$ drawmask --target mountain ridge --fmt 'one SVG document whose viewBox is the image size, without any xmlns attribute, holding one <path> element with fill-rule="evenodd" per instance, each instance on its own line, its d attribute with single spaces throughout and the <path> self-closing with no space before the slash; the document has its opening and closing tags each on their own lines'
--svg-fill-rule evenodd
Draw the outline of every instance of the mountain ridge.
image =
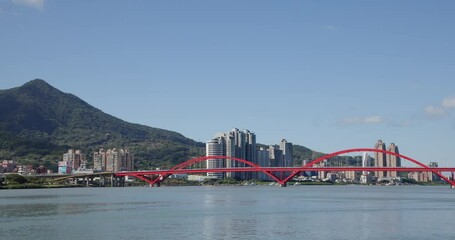
<svg viewBox="0 0 455 240">
<path fill-rule="evenodd" d="M 147 158 L 157 165 L 162 160 L 172 162 L 179 162 L 194 155 L 198 155 L 202 152 L 199 148 L 204 145 L 175 132 L 134 123 L 130 123 L 103 112 L 74 95 L 60 91 L 41 79 L 36 79 L 26 83 L 22 86 L 0 91 L 0 131 L 3 133 L 0 156 L 4 158 L 10 156 L 19 160 L 30 159 L 39 160 L 43 158 L 48 161 L 47 165 L 55 164 L 62 154 L 61 150 L 67 148 L 75 148 L 88 149 L 88 152 L 94 152 L 97 148 L 124 147 L 137 150 L 139 165 L 148 165 L 144 162 Z M 15 151 L 14 142 L 20 146 L 35 143 L 42 143 L 41 145 L 47 145 L 47 154 L 31 155 L 27 152 Z M 153 149 L 160 155 L 146 153 Z M 165 152 L 177 160 L 164 157 Z"/>
<path fill-rule="evenodd" d="M 72 94 L 63 92 L 41 79 L 35 79 L 15 88 L 0 90 L 0 152 L 0 159 L 16 159 L 24 163 L 41 164 L 55 169 L 57 162 L 68 148 L 78 148 L 84 150 L 90 160 L 93 152 L 101 148 L 121 147 L 130 149 L 135 155 L 137 168 L 170 167 L 193 157 L 204 155 L 205 144 L 188 138 L 177 132 L 128 122 L 108 114 Z M 311 158 L 315 152 L 303 146 L 295 145 L 297 150 L 294 155 L 300 159 Z"/>
</svg>

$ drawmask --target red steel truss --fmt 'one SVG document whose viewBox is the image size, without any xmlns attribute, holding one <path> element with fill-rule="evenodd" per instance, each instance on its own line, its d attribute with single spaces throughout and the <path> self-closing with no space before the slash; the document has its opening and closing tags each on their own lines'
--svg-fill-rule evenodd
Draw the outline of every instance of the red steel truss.
<svg viewBox="0 0 455 240">
<path fill-rule="evenodd" d="M 455 168 L 440 168 L 430 167 L 412 158 L 393 152 L 384 150 L 368 148 L 355 148 L 353 149 L 348 149 L 328 154 L 316 159 L 301 167 L 263 167 L 249 161 L 242 159 L 224 156 L 210 156 L 191 159 L 176 166 L 168 170 L 143 171 L 131 172 L 120 172 L 115 174 L 118 176 L 131 176 L 142 180 L 150 184 L 150 186 L 159 186 L 161 182 L 173 174 L 219 172 L 262 172 L 266 174 L 283 186 L 294 177 L 301 172 L 306 171 L 333 171 L 337 172 L 344 171 L 383 171 L 428 172 L 432 172 L 455 188 L 455 183 L 454 178 L 450 179 L 442 174 L 442 172 L 455 172 Z M 396 156 L 418 165 L 420 167 L 312 167 L 316 164 L 327 159 L 340 155 L 355 152 L 378 152 Z M 248 167 L 232 168 L 204 169 L 198 169 L 188 168 L 195 164 L 209 159 L 227 159 L 243 163 Z M 278 172 L 285 173 L 282 178 L 274 174 Z"/>
</svg>

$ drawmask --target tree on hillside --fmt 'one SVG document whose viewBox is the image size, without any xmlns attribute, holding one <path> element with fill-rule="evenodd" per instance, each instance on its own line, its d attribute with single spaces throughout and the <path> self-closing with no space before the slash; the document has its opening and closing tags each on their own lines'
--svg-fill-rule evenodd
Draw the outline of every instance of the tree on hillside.
<svg viewBox="0 0 455 240">
<path fill-rule="evenodd" d="M 27 179 L 24 177 L 18 174 L 9 174 L 5 176 L 6 180 L 6 183 L 9 184 L 23 184 L 27 182 Z"/>
</svg>

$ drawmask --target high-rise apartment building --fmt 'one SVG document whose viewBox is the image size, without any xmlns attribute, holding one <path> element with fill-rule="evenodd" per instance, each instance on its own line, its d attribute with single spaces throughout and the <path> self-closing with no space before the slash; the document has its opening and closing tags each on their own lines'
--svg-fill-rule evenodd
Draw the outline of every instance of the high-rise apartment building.
<svg viewBox="0 0 455 240">
<path fill-rule="evenodd" d="M 437 175 L 433 173 L 429 173 L 428 180 L 431 181 L 441 181 L 441 178 Z M 438 167 L 438 163 L 436 162 L 430 162 L 428 166 L 431 167 Z"/>
<path fill-rule="evenodd" d="M 94 164 L 94 171 L 97 171 L 102 172 L 106 171 L 106 151 L 105 153 L 104 149 L 101 149 L 97 152 L 94 152 L 93 160 Z"/>
<path fill-rule="evenodd" d="M 207 169 L 224 167 L 226 168 L 249 167 L 244 163 L 229 159 L 229 157 L 243 159 L 264 167 L 293 167 L 293 149 L 292 144 L 284 139 L 281 141 L 279 145 L 273 145 L 266 149 L 262 148 L 258 150 L 256 144 L 256 135 L 252 132 L 248 130 L 239 131 L 236 127 L 229 132 L 216 134 L 215 138 L 207 142 L 206 143 L 206 157 L 220 155 L 228 157 L 224 160 L 210 159 L 209 157 L 207 161 Z M 269 176 L 258 172 L 225 172 L 224 177 L 246 180 L 252 179 L 271 180 Z M 219 173 L 210 173 L 209 171 L 208 176 L 216 176 L 221 179 L 223 175 Z M 274 173 L 283 175 L 284 173 Z"/>
<path fill-rule="evenodd" d="M 256 163 L 256 135 L 248 130 L 241 131 L 235 127 L 231 132 L 225 134 L 228 141 L 226 141 L 226 156 L 238 158 L 246 160 L 251 162 Z M 246 179 L 244 180 L 252 179 L 253 177 L 251 172 L 238 172 L 232 173 L 227 173 L 227 176 L 239 179 Z M 226 167 L 230 166 L 233 167 L 246 167 L 247 165 L 243 163 L 237 161 L 226 159 Z"/>
<path fill-rule="evenodd" d="M 105 151 L 101 148 L 99 152 L 94 152 L 94 170 L 97 171 L 119 172 L 122 171 L 134 171 L 134 156 L 128 150 L 112 148 Z"/>
<path fill-rule="evenodd" d="M 269 150 L 266 149 L 262 147 L 258 150 L 257 151 L 256 155 L 257 159 L 257 164 L 263 167 L 271 167 L 270 157 Z M 263 172 L 259 172 L 258 174 L 257 172 L 257 179 L 262 180 L 268 181 L 272 181 L 272 178 L 264 173 Z"/>
<path fill-rule="evenodd" d="M 401 158 L 398 156 L 393 155 L 380 152 L 375 152 L 374 166 L 377 167 L 401 167 Z M 390 178 L 394 178 L 398 177 L 398 172 L 396 171 L 378 171 L 374 173 L 377 178 L 382 178 L 386 177 Z M 391 143 L 387 149 L 387 151 L 399 154 L 399 150 L 397 146 L 393 143 Z M 382 140 L 378 140 L 378 141 L 375 146 L 375 149 L 384 150 L 386 150 L 386 146 L 384 142 Z"/>
<path fill-rule="evenodd" d="M 401 158 L 397 156 L 389 154 L 387 154 L 386 159 L 387 164 L 385 165 L 388 167 L 401 167 Z M 397 146 L 393 143 L 391 143 L 388 148 L 388 151 L 398 154 L 399 154 L 399 151 Z M 395 178 L 399 176 L 398 175 L 397 171 L 390 171 L 392 172 L 387 172 L 387 177 Z"/>
<path fill-rule="evenodd" d="M 386 167 L 387 165 L 386 158 L 386 154 L 381 152 L 375 152 L 374 166 L 377 167 Z M 382 140 L 378 140 L 378 142 L 376 143 L 374 148 L 380 150 L 386 150 L 386 146 L 383 142 Z M 382 178 L 387 176 L 387 172 L 383 171 L 377 171 L 374 173 L 377 178 Z"/>
<path fill-rule="evenodd" d="M 256 135 L 248 130 L 239 131 L 236 127 L 229 132 L 225 133 L 219 133 L 215 138 L 222 142 L 223 146 L 223 156 L 243 159 L 251 162 L 256 163 Z M 225 176 L 230 178 L 245 179 L 250 179 L 254 177 L 251 172 L 248 173 L 244 172 L 227 172 Z M 245 164 L 228 158 L 225 161 L 225 167 L 228 168 L 242 167 L 246 167 Z"/>
<path fill-rule="evenodd" d="M 63 160 L 58 163 L 59 173 L 70 173 L 77 170 L 86 168 L 86 159 L 85 154 L 83 154 L 81 150 L 77 150 L 69 149 L 68 152 L 63 154 Z"/>
<path fill-rule="evenodd" d="M 270 167 L 282 167 L 282 164 L 284 164 L 284 157 L 283 150 L 277 145 L 270 145 L 268 151 L 269 151 Z M 285 178 L 284 173 L 280 172 L 272 172 L 273 175 L 283 178 Z"/>
<path fill-rule="evenodd" d="M 270 145 L 268 150 L 269 150 L 270 167 L 281 167 L 283 162 L 283 150 L 281 150 L 279 146 L 275 145 Z"/>
<path fill-rule="evenodd" d="M 214 138 L 206 143 L 206 156 L 224 156 L 224 147 L 225 143 L 224 138 Z M 223 159 L 207 159 L 206 161 L 206 165 L 207 169 L 224 168 L 225 164 L 224 165 L 225 160 Z M 207 176 L 214 176 L 218 178 L 218 179 L 222 179 L 224 177 L 224 173 L 220 172 L 209 172 L 208 171 Z"/>
<path fill-rule="evenodd" d="M 280 143 L 280 150 L 282 150 L 283 156 L 283 160 L 282 167 L 292 167 L 293 165 L 293 150 L 292 143 L 286 141 L 286 139 L 282 139 Z"/>
</svg>

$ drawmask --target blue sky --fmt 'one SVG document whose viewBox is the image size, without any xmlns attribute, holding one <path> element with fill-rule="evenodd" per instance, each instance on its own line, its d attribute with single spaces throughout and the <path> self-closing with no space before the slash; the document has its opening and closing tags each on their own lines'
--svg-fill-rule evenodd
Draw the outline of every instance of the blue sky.
<svg viewBox="0 0 455 240">
<path fill-rule="evenodd" d="M 19 86 L 32 79 L 40 78 L 65 92 L 72 93 L 105 112 L 128 121 L 176 131 L 198 141 L 210 140 L 216 132 L 228 131 L 234 127 L 251 130 L 256 133 L 258 142 L 269 144 L 277 143 L 283 138 L 319 151 L 330 152 L 356 147 L 372 147 L 379 138 L 387 143 L 396 142 L 402 153 L 423 162 L 438 161 L 441 166 L 455 166 L 454 151 L 455 135 L 455 1 L 171 1 L 115 1 L 0 0 L 0 90 Z"/>
</svg>

